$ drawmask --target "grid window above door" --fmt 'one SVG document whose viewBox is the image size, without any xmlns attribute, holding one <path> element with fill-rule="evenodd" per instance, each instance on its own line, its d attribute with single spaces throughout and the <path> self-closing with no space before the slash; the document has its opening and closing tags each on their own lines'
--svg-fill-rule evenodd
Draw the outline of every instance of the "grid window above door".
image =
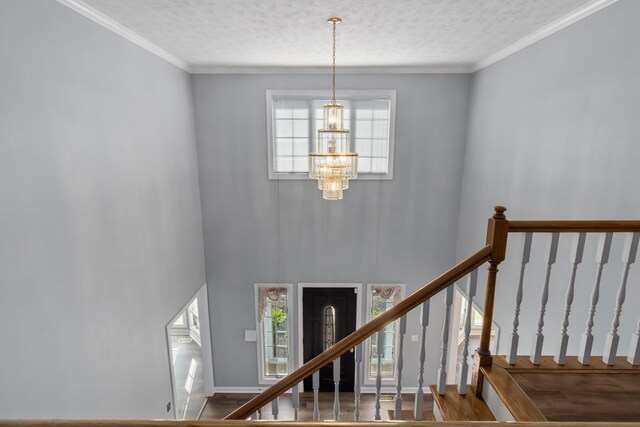
<svg viewBox="0 0 640 427">
<path fill-rule="evenodd" d="M 269 179 L 308 179 L 308 153 L 315 150 L 317 142 L 317 131 L 322 125 L 322 106 L 330 102 L 330 93 L 325 91 L 267 91 L 268 154 Z M 339 93 L 337 102 L 345 106 L 345 128 L 350 130 L 352 148 L 359 154 L 358 165 L 359 179 L 392 179 L 394 139 L 395 91 L 344 91 Z"/>
<path fill-rule="evenodd" d="M 308 173 L 308 155 L 310 147 L 311 123 L 311 113 L 308 100 L 279 100 L 274 102 L 274 114 L 273 118 L 274 128 L 274 143 L 273 152 L 274 170 L 278 173 Z"/>
</svg>

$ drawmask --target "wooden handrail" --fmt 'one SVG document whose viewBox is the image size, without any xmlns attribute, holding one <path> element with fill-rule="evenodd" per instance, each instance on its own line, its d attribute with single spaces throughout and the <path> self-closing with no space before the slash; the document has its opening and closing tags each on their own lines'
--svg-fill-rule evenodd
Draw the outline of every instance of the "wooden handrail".
<svg viewBox="0 0 640 427">
<path fill-rule="evenodd" d="M 236 427 L 244 426 L 257 427 L 272 427 L 276 425 L 284 424 L 293 427 L 327 427 L 327 423 L 322 421 L 288 421 L 248 420 L 1 420 L 0 427 L 123 427 L 127 426 L 134 427 Z M 359 422 L 331 421 L 330 426 L 335 427 L 378 427 L 382 425 L 402 425 L 408 427 L 440 427 L 444 425 L 448 427 L 477 427 L 485 424 L 489 427 L 595 427 L 603 426 L 626 427 L 640 427 L 640 423 L 636 422 L 501 422 L 491 421 L 487 422 L 467 421 L 456 422 L 420 421 L 381 421 Z"/>
<path fill-rule="evenodd" d="M 640 221 L 636 220 L 551 220 L 541 221 L 519 220 L 508 220 L 509 232 L 640 232 Z"/>
<path fill-rule="evenodd" d="M 340 341 L 267 389 L 251 400 L 235 410 L 224 418 L 225 420 L 244 419 L 295 385 L 299 383 L 319 369 L 323 367 L 365 340 L 389 323 L 398 319 L 413 309 L 477 268 L 490 259 L 491 255 L 491 247 L 488 245 L 458 264 L 400 302 Z"/>
</svg>

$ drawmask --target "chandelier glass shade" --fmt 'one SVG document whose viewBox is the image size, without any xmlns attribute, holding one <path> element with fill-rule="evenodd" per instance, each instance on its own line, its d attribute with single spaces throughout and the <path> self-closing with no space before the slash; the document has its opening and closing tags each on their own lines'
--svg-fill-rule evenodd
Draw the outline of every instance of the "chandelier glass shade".
<svg viewBox="0 0 640 427">
<path fill-rule="evenodd" d="M 318 189 L 321 189 L 324 200 L 342 200 L 344 191 L 349 187 L 349 180 L 357 178 L 357 167 L 358 155 L 351 150 L 350 137 L 350 131 L 344 128 L 344 106 L 336 103 L 335 65 L 336 25 L 341 22 L 340 18 L 333 17 L 327 21 L 333 25 L 333 37 L 332 102 L 323 106 L 323 123 L 322 128 L 318 130 L 316 151 L 309 153 L 309 177 L 318 180 Z"/>
</svg>

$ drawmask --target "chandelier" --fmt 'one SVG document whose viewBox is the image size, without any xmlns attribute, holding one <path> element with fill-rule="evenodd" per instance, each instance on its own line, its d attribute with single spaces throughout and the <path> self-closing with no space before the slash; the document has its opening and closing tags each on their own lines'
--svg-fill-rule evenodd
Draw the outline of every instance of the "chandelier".
<svg viewBox="0 0 640 427">
<path fill-rule="evenodd" d="M 323 123 L 322 128 L 318 129 L 317 148 L 315 152 L 309 153 L 309 177 L 318 180 L 318 189 L 322 190 L 323 200 L 341 200 L 343 196 L 343 191 L 348 188 L 350 179 L 357 179 L 357 164 L 358 154 L 350 150 L 350 131 L 344 128 L 344 106 L 336 103 L 336 25 L 342 22 L 341 18 L 333 17 L 327 20 L 332 26 L 333 32 L 332 97 L 331 103 L 323 106 Z"/>
</svg>

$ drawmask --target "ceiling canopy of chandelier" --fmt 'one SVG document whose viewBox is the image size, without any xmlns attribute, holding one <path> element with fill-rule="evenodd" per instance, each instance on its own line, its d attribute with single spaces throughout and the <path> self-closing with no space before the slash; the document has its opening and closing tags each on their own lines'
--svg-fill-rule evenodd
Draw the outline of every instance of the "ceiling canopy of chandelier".
<svg viewBox="0 0 640 427">
<path fill-rule="evenodd" d="M 341 18 L 333 17 L 327 20 L 332 25 L 333 33 L 332 82 L 332 99 L 330 104 L 324 105 L 323 110 L 323 127 L 318 130 L 317 145 L 316 151 L 309 153 L 309 177 L 318 180 L 318 188 L 322 190 L 323 200 L 341 200 L 343 196 L 343 191 L 349 187 L 349 180 L 357 178 L 357 166 L 358 154 L 352 151 L 350 145 L 350 131 L 344 128 L 344 106 L 336 103 L 336 25 L 342 22 Z"/>
</svg>

